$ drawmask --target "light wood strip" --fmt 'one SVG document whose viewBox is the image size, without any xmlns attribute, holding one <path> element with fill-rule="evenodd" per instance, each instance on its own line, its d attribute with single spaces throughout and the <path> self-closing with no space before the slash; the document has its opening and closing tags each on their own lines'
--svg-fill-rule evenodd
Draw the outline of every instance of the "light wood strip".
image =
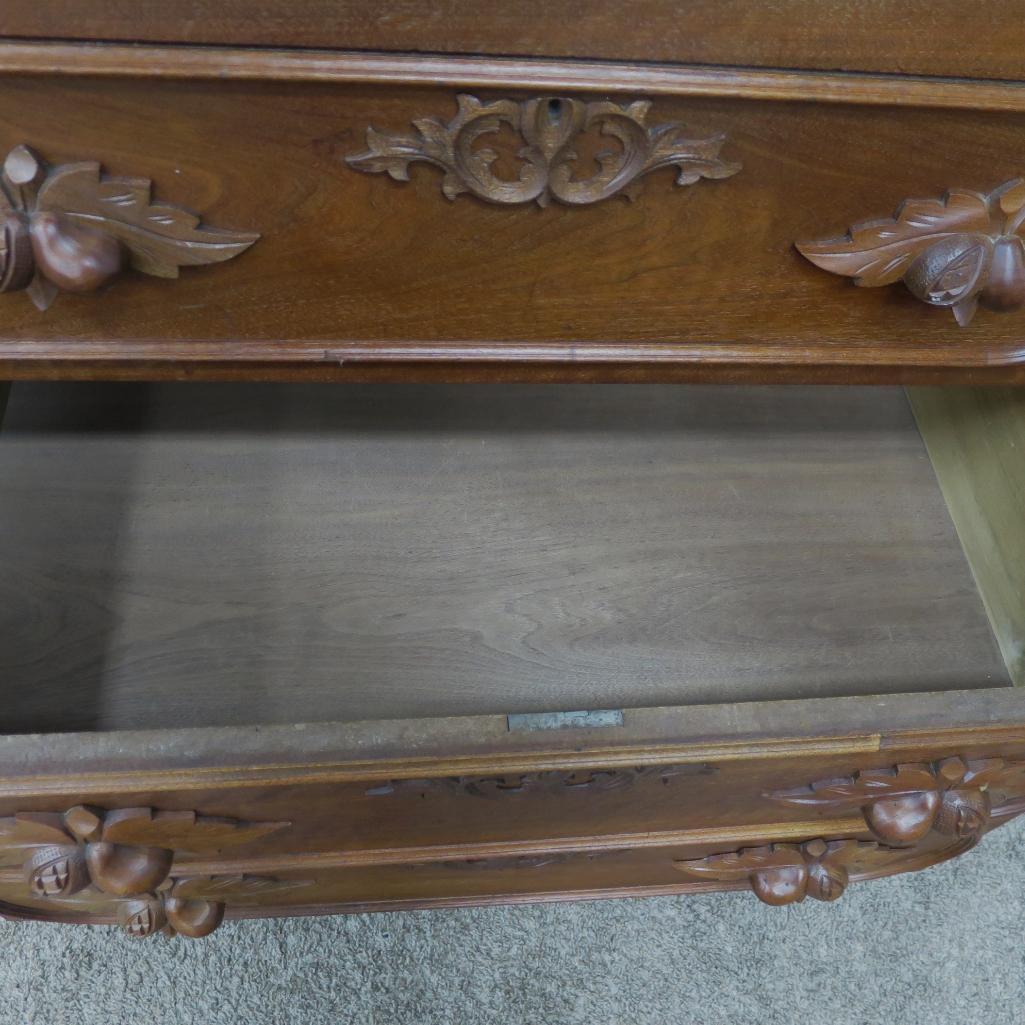
<svg viewBox="0 0 1025 1025">
<path fill-rule="evenodd" d="M 338 51 L 149 45 L 10 42 L 0 44 L 0 73 L 159 78 L 397 84 L 560 91 L 634 92 L 649 95 L 705 96 L 747 99 L 1025 112 L 1025 83 L 879 74 L 777 70 L 690 65 L 623 63 L 525 58 L 484 58 Z"/>
<path fill-rule="evenodd" d="M 1010 388 L 976 389 L 909 388 L 912 406 L 1013 682 L 1025 687 L 1025 391 Z"/>
</svg>

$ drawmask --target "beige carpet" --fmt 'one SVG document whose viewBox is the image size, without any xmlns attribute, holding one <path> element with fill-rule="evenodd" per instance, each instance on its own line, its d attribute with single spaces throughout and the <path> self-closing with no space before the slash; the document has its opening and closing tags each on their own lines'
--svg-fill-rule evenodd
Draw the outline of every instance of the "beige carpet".
<svg viewBox="0 0 1025 1025">
<path fill-rule="evenodd" d="M 788 909 L 770 909 L 746 894 L 229 924 L 209 940 L 131 941 L 112 930 L 1 923 L 0 1024 L 13 1025 L 503 1025 L 1015 1025 L 1025 1021 L 1025 945 L 1021 944 L 1025 897 L 1025 826 L 1024 822 L 1005 827 L 958 861 L 922 873 L 853 887 L 837 905 L 808 902 Z"/>
</svg>

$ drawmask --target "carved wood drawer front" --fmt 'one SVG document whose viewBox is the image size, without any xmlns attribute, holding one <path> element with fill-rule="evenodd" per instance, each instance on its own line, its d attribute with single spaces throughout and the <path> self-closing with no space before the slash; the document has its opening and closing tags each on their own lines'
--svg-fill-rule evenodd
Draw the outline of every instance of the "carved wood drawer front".
<svg viewBox="0 0 1025 1025">
<path fill-rule="evenodd" d="M 226 918 L 597 895 L 750 890 L 770 904 L 837 899 L 849 883 L 926 867 L 968 851 L 988 831 L 1025 810 L 1022 694 L 986 691 L 970 726 L 963 694 L 890 697 L 884 728 L 873 713 L 842 699 L 805 702 L 799 729 L 785 725 L 794 713 L 768 705 L 634 710 L 623 728 L 509 732 L 504 716 L 359 724 L 168 732 L 156 759 L 147 733 L 6 737 L 0 786 L 0 912 L 70 922 L 117 922 L 133 937 L 164 931 L 204 937 Z"/>
<path fill-rule="evenodd" d="M 508 88 L 435 85 L 423 70 L 397 86 L 375 64 L 358 85 L 349 57 L 325 58 L 329 82 L 315 82 L 302 54 L 286 83 L 276 65 L 254 69 L 253 80 L 215 81 L 197 53 L 194 81 L 169 78 L 13 75 L 0 100 L 6 162 L 0 266 L 0 375 L 169 375 L 186 365 L 192 375 L 388 379 L 407 376 L 472 380 L 514 376 L 573 379 L 792 378 L 875 381 L 1025 379 L 1020 352 L 1025 255 L 1020 235 L 1025 203 L 1019 142 L 1025 118 L 1002 93 L 977 97 L 1004 113 L 981 118 L 971 92 L 902 93 L 886 80 L 842 89 L 844 102 L 792 103 L 786 99 L 831 99 L 824 85 L 798 78 L 785 100 L 764 98 L 764 85 L 744 77 L 700 89 L 693 73 L 607 71 L 617 88 L 585 79 L 582 88 L 559 92 L 526 65 Z"/>
</svg>

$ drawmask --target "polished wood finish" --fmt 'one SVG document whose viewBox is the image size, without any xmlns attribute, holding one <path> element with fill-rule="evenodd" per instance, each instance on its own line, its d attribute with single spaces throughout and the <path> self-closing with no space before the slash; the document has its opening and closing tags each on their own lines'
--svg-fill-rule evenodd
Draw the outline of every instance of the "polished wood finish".
<svg viewBox="0 0 1025 1025">
<path fill-rule="evenodd" d="M 72 730 L 517 712 L 997 686 L 1006 674 L 904 395 L 898 390 L 454 387 L 18 386 L 14 388 L 0 452 L 2 563 L 0 678 L 8 730 Z M 53 647 L 55 630 L 75 642 Z"/>
<path fill-rule="evenodd" d="M 1013 389 L 909 389 L 912 407 L 1013 682 L 1025 687 L 1025 535 L 1021 528 L 1025 506 L 1025 465 L 1021 456 L 1025 448 L 1025 392 Z"/>
<path fill-rule="evenodd" d="M 159 182 L 168 200 L 194 203 L 209 220 L 263 233 L 263 241 L 237 260 L 178 281 L 173 304 L 160 302 L 164 283 L 125 275 L 109 296 L 67 296 L 43 317 L 1 297 L 0 372 L 3 376 L 114 375 L 134 366 L 135 376 L 221 375 L 237 360 L 240 373 L 324 378 L 409 373 L 473 380 L 513 366 L 520 377 L 717 378 L 733 375 L 848 379 L 860 371 L 874 380 L 948 379 L 959 370 L 966 381 L 1025 376 L 1014 317 L 985 317 L 967 332 L 924 313 L 913 295 L 893 289 L 852 293 L 804 261 L 792 244 L 879 206 L 882 181 L 895 197 L 920 194 L 926 181 L 997 182 L 1016 172 L 1021 116 L 901 109 L 881 119 L 872 108 L 660 99 L 658 120 L 683 121 L 698 135 L 729 133 L 729 159 L 744 164 L 743 173 L 687 191 L 669 189 L 669 169 L 650 174 L 640 200 L 547 210 L 438 201 L 436 171 L 422 167 L 407 185 L 358 174 L 342 162 L 361 145 L 367 125 L 394 131 L 453 97 L 435 89 L 226 82 L 211 90 L 193 83 L 30 78 L 10 79 L 0 98 L 0 117 L 55 161 L 92 152 L 115 174 L 130 164 Z M 496 139 L 504 174 L 517 174 L 514 141 Z M 123 125 L 131 145 L 112 144 L 111 122 Z M 937 167 L 932 139 L 947 140 L 942 169 Z M 106 110 L 102 125 L 91 113 Z"/>
<path fill-rule="evenodd" d="M 754 0 L 689 0 L 685 6 L 660 0 L 561 0 L 513 0 L 499 5 L 459 0 L 395 0 L 384 4 L 371 0 L 220 0 L 214 5 L 205 0 L 118 0 L 85 6 L 75 0 L 6 0 L 2 28 L 5 36 L 95 40 L 99 39 L 209 44 L 224 43 L 372 50 L 465 53 L 749 65 L 1013 79 L 1022 77 L 1020 54 L 1025 48 L 1025 30 L 1014 6 L 997 0 L 978 0 L 970 6 L 951 0 L 882 0 L 869 6 L 832 0 L 775 0 L 770 8 Z"/>
</svg>

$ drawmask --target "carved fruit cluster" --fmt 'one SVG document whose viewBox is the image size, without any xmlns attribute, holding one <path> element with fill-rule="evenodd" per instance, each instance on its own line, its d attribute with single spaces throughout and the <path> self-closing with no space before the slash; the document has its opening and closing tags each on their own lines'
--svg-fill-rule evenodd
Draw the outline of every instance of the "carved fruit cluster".
<svg viewBox="0 0 1025 1025">
<path fill-rule="evenodd" d="M 817 807 L 833 812 L 860 811 L 873 834 L 885 843 L 894 846 L 912 846 L 934 829 L 944 835 L 964 839 L 978 839 L 988 826 L 993 807 L 992 792 L 1025 780 L 1025 764 L 997 758 L 967 761 L 954 757 L 932 764 L 902 764 L 891 768 L 861 771 L 853 776 L 816 782 L 809 786 L 772 792 L 764 795 L 773 801 L 795 807 Z"/>
<path fill-rule="evenodd" d="M 883 851 L 878 844 L 847 839 L 830 841 L 815 839 L 802 844 L 774 844 L 711 856 L 703 859 L 673 862 L 679 871 L 696 878 L 707 878 L 728 882 L 746 880 L 759 899 L 772 906 L 781 906 L 802 901 L 807 897 L 828 902 L 838 899 L 846 891 L 852 866 Z"/>
<path fill-rule="evenodd" d="M 1014 178 L 987 195 L 960 189 L 949 190 L 941 199 L 909 199 L 900 206 L 893 217 L 858 223 L 841 238 L 796 244 L 799 251 L 815 265 L 833 273 L 853 278 L 857 285 L 874 288 L 902 280 L 911 293 L 929 305 L 950 308 L 961 327 L 971 322 L 979 305 L 998 312 L 1014 311 L 1025 305 L 1025 181 Z"/>
<path fill-rule="evenodd" d="M 54 900 L 68 907 L 84 907 L 94 911 L 115 912 L 125 931 L 136 937 L 167 930 L 190 937 L 208 936 L 223 920 L 226 900 L 261 892 L 279 884 L 274 880 L 245 876 L 196 878 L 173 871 L 176 852 L 218 852 L 222 847 L 249 842 L 286 827 L 287 823 L 248 823 L 230 819 L 201 816 L 192 811 L 156 811 L 150 808 L 133 808 L 110 811 L 78 805 L 64 813 L 20 813 L 0 821 L 0 857 L 21 857 L 29 893 L 37 899 Z"/>
<path fill-rule="evenodd" d="M 151 203 L 151 183 L 145 179 L 102 178 L 99 163 L 83 162 L 50 169 L 26 146 L 18 146 L 5 157 L 0 183 L 0 292 L 26 290 L 40 311 L 47 308 L 60 290 L 78 293 L 94 291 L 128 265 L 144 273 L 164 277 L 178 277 L 179 266 L 206 264 L 231 259 L 252 245 L 258 235 L 201 227 L 196 216 L 175 206 Z"/>
</svg>

